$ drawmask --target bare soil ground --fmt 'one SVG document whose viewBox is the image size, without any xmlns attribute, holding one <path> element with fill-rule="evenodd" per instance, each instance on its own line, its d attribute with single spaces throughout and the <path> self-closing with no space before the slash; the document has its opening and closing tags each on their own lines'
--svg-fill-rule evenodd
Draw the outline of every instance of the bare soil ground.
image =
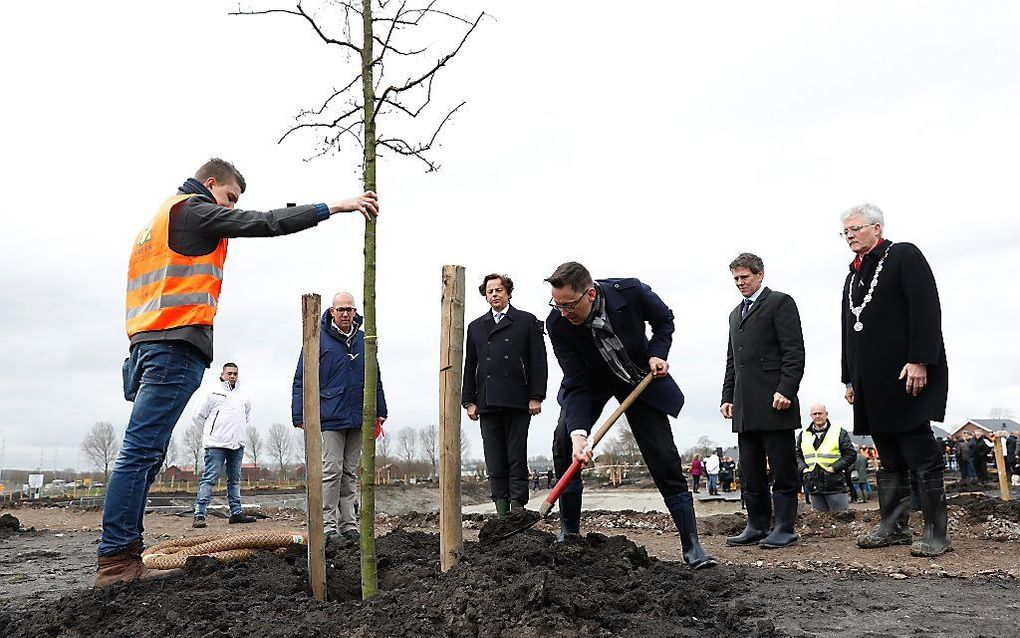
<svg viewBox="0 0 1020 638">
<path fill-rule="evenodd" d="M 933 560 L 910 557 L 906 546 L 863 552 L 853 539 L 878 521 L 873 509 L 836 514 L 801 513 L 798 526 L 802 542 L 785 551 L 725 547 L 724 537 L 743 528 L 742 514 L 718 514 L 698 519 L 703 543 L 723 564 L 712 570 L 692 572 L 682 563 L 679 541 L 667 515 L 653 512 L 584 512 L 583 528 L 590 536 L 563 544 L 553 543 L 554 520 L 540 522 L 532 531 L 486 549 L 473 541 L 487 518 L 474 514 L 466 517 L 464 562 L 445 576 L 438 571 L 437 516 L 433 513 L 378 517 L 381 594 L 366 604 L 358 599 L 358 555 L 354 545 L 330 545 L 330 603 L 311 600 L 301 550 L 282 557 L 268 553 L 246 563 L 224 566 L 197 560 L 184 574 L 161 582 L 91 590 L 100 514 L 59 508 L 5 510 L 22 520 L 20 533 L 0 526 L 0 636 L 295 636 L 709 636 L 1020 636 L 1020 504 L 966 493 L 950 500 L 951 528 L 956 551 Z M 148 544 L 200 532 L 190 528 L 190 518 L 155 513 L 146 517 Z M 273 517 L 241 528 L 301 530 L 304 516 L 296 510 L 267 511 Z M 223 519 L 211 518 L 205 533 L 238 530 Z"/>
</svg>

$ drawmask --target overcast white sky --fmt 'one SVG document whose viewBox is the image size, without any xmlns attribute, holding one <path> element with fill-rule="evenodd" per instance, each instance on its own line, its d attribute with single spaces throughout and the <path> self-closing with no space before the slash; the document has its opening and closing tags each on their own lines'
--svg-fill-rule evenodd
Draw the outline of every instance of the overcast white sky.
<svg viewBox="0 0 1020 638">
<path fill-rule="evenodd" d="M 652 286 L 675 311 L 677 328 L 669 361 L 688 402 L 673 430 L 681 449 L 705 434 L 724 444 L 736 440 L 717 410 L 724 366 L 727 312 L 740 300 L 727 271 L 728 260 L 745 249 L 764 257 L 767 285 L 794 295 L 801 309 L 808 363 L 800 394 L 804 422 L 809 403 L 826 402 L 836 422 L 851 424 L 839 377 L 839 293 L 851 254 L 838 236 L 840 211 L 868 199 L 885 209 L 888 238 L 917 243 L 929 259 L 939 284 L 950 368 L 949 427 L 998 407 L 1020 411 L 1020 347 L 1008 329 L 1020 312 L 1011 283 L 1019 259 L 1016 181 L 1020 145 L 1019 4 L 1007 2 L 596 3 L 517 0 L 483 5 L 497 19 L 485 21 L 434 87 L 440 104 L 469 101 L 442 136 L 441 172 L 426 175 L 414 161 L 385 158 L 381 164 L 378 272 L 380 358 L 394 429 L 435 422 L 438 411 L 439 300 L 442 264 L 465 265 L 470 293 L 487 271 L 507 271 L 518 284 L 513 304 L 544 317 L 549 293 L 541 279 L 563 260 L 579 259 L 597 276 L 637 276 Z M 165 198 L 210 155 L 235 162 L 249 181 L 241 206 L 262 209 L 345 197 L 359 190 L 356 148 L 308 163 L 313 139 L 300 136 L 275 144 L 299 108 L 312 107 L 350 75 L 340 55 L 318 43 L 301 20 L 287 16 L 227 17 L 236 2 L 90 2 L 9 3 L 0 22 L 3 207 L 0 266 L 0 438 L 2 467 L 84 467 L 78 444 L 92 423 L 103 419 L 123 428 L 131 408 L 121 395 L 120 365 L 128 350 L 123 325 L 123 294 L 129 242 Z M 288 238 L 232 240 L 216 329 L 216 368 L 228 359 L 240 363 L 242 381 L 254 395 L 256 423 L 288 422 L 291 380 L 300 344 L 300 293 L 350 290 L 361 300 L 361 222 L 344 216 Z M 550 350 L 550 400 L 532 426 L 529 452 L 548 455 L 560 375 Z M 469 295 L 467 321 L 486 310 L 481 296 Z M 464 420 L 475 457 L 482 452 L 476 424 Z M 468 14 L 484 4 L 464 1 Z"/>
</svg>

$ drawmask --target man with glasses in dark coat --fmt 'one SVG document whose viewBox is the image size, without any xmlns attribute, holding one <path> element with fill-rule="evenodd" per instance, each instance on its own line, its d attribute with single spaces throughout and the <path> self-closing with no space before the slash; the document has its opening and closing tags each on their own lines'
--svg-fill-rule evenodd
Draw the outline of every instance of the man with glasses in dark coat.
<svg viewBox="0 0 1020 638">
<path fill-rule="evenodd" d="M 842 291 L 842 374 L 846 399 L 853 406 L 855 435 L 871 435 L 877 449 L 881 465 L 877 475 L 881 521 L 876 531 L 858 537 L 858 545 L 864 549 L 911 544 L 911 555 L 932 557 L 953 549 L 947 531 L 948 520 L 943 479 L 944 459 L 930 426 L 930 420 L 944 421 L 948 390 L 948 368 L 941 327 L 941 307 L 933 272 L 920 250 L 914 244 L 889 241 L 883 237 L 884 217 L 880 208 L 867 203 L 842 213 L 843 234 L 855 255 Z M 912 483 L 924 517 L 923 538 L 915 542 L 908 523 Z"/>
<path fill-rule="evenodd" d="M 552 286 L 551 311 L 547 319 L 547 331 L 564 376 L 558 397 L 562 409 L 553 442 L 554 465 L 561 477 L 574 460 L 588 464 L 593 456 L 586 437 L 611 397 L 622 402 L 650 370 L 655 378 L 626 412 L 626 417 L 652 477 L 680 534 L 684 560 L 695 570 L 716 565 L 716 560 L 702 549 L 698 541 L 694 508 L 667 415 L 678 416 L 685 397 L 669 374 L 668 356 L 674 330 L 673 313 L 649 286 L 634 278 L 593 280 L 588 270 L 578 262 L 565 262 L 545 280 Z M 580 533 L 582 486 L 579 476 L 572 481 L 559 499 L 561 536 Z M 645 333 L 648 325 L 653 333 L 650 340 Z"/>
</svg>

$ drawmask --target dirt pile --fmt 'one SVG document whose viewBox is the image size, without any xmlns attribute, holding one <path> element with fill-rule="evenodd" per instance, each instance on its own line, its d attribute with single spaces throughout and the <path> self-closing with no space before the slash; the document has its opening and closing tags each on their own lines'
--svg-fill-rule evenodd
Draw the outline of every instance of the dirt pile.
<svg viewBox="0 0 1020 638">
<path fill-rule="evenodd" d="M 657 561 L 628 539 L 592 534 L 555 544 L 552 534 L 531 530 L 489 547 L 467 543 L 461 564 L 444 575 L 438 570 L 438 536 L 400 530 L 378 539 L 381 592 L 369 602 L 360 601 L 360 569 L 356 544 L 343 542 L 327 546 L 328 603 L 320 603 L 309 596 L 304 555 L 299 549 L 282 555 L 264 553 L 245 563 L 221 565 L 211 560 L 191 561 L 182 575 L 160 581 L 130 584 L 103 590 L 81 590 L 33 610 L 0 614 L 0 636 L 145 636 L 160 635 L 208 637 L 247 635 L 272 636 L 416 636 L 550 638 L 573 636 L 637 636 L 765 638 L 780 635 L 738 594 L 748 588 L 746 569 L 724 566 L 695 574 L 682 564 Z"/>
<path fill-rule="evenodd" d="M 12 534 L 18 532 L 20 528 L 20 523 L 19 519 L 8 513 L 0 515 L 0 537 Z"/>
</svg>

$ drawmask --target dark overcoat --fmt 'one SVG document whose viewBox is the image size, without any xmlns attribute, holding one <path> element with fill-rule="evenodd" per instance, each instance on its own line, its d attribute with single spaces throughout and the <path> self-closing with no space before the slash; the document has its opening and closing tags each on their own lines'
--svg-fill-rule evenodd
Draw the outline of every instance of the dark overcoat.
<svg viewBox="0 0 1020 638">
<path fill-rule="evenodd" d="M 558 397 L 565 415 L 567 431 L 582 430 L 589 431 L 611 396 L 621 400 L 633 389 L 614 376 L 599 353 L 589 326 L 573 326 L 554 309 L 545 321 L 554 353 L 563 372 L 563 379 Z M 651 288 L 635 278 L 597 280 L 605 298 L 610 324 L 634 364 L 647 371 L 649 359 L 654 356 L 667 361 L 674 331 L 674 314 Z M 684 396 L 671 376 L 654 379 L 638 400 L 656 409 L 676 417 L 683 406 Z M 651 326 L 651 340 L 646 333 L 646 326 Z"/>
<path fill-rule="evenodd" d="M 795 301 L 788 295 L 765 287 L 745 318 L 741 318 L 743 303 L 739 304 L 729 315 L 729 335 L 725 373 L 721 403 L 733 403 L 732 428 L 734 432 L 794 430 L 800 427 L 799 401 L 797 396 L 805 365 L 805 350 L 799 313 Z M 791 401 L 791 406 L 783 411 L 773 408 L 774 395 L 777 391 Z"/>
<path fill-rule="evenodd" d="M 842 381 L 853 385 L 854 392 L 854 434 L 900 434 L 933 420 L 944 421 L 948 390 L 948 367 L 941 326 L 941 310 L 938 292 L 933 274 L 921 251 L 914 244 L 884 240 L 863 258 L 859 274 L 852 269 L 845 280 L 841 298 L 842 316 Z M 905 379 L 898 379 L 902 369 L 907 362 L 927 364 L 927 385 L 916 398 L 905 391 Z M 858 307 L 867 293 L 881 257 L 889 251 L 876 287 L 860 318 L 864 330 L 853 330 L 856 320 L 849 307 L 848 290 L 852 289 L 853 304 Z"/>
<path fill-rule="evenodd" d="M 476 404 L 479 413 L 492 413 L 504 409 L 527 410 L 529 399 L 545 400 L 548 370 L 543 325 L 534 315 L 510 306 L 499 323 L 494 322 L 491 310 L 470 323 L 467 331 L 462 392 L 462 404 Z"/>
</svg>

